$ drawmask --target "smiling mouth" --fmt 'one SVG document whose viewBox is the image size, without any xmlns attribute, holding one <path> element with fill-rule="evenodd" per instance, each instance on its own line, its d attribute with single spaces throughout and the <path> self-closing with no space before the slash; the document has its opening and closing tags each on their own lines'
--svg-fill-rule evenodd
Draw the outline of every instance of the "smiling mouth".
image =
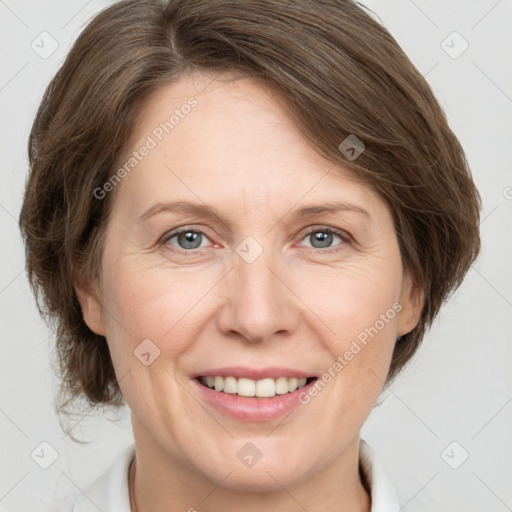
<svg viewBox="0 0 512 512">
<path fill-rule="evenodd" d="M 255 380 L 247 378 L 238 378 L 230 376 L 225 377 L 219 376 L 200 376 L 197 379 L 202 385 L 217 392 L 231 394 L 245 397 L 266 398 L 282 395 L 293 392 L 316 380 L 316 377 L 302 378 L 289 378 L 285 377 L 273 378 L 266 378 L 259 380 Z"/>
</svg>

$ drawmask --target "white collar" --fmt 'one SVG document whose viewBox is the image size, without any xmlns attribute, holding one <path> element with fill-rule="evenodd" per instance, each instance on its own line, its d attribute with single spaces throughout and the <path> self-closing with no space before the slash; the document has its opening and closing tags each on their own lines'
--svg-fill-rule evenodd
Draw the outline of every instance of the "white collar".
<svg viewBox="0 0 512 512">
<path fill-rule="evenodd" d="M 77 499 L 70 512 L 98 512 L 98 508 L 103 512 L 130 512 L 128 478 L 129 466 L 135 454 L 135 445 L 131 444 L 120 453 L 106 472 L 92 483 Z M 384 467 L 374 451 L 366 441 L 360 438 L 360 462 L 367 481 L 370 487 L 372 504 L 370 512 L 400 512 L 400 504 L 394 487 Z"/>
<path fill-rule="evenodd" d="M 401 509 L 397 494 L 393 484 L 384 466 L 371 446 L 364 440 L 360 438 L 360 462 L 367 481 L 369 482 L 372 503 L 371 512 L 399 512 Z"/>
</svg>

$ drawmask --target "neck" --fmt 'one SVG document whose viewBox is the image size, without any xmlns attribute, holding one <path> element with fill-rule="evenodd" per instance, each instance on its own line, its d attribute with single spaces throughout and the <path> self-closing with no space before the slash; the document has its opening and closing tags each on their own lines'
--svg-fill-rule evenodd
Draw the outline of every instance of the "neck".
<svg viewBox="0 0 512 512">
<path fill-rule="evenodd" d="M 183 511 L 196 512 L 200 510 L 231 512 L 242 510 L 249 512 L 258 512 L 264 509 L 275 510 L 281 512 L 294 512 L 301 508 L 310 512 L 333 510 L 340 512 L 371 512 L 371 497 L 367 489 L 367 485 L 359 470 L 359 438 L 349 445 L 343 454 L 322 472 L 299 484 L 275 491 L 260 492 L 250 492 L 231 489 L 228 485 L 229 475 L 223 481 L 215 483 L 209 480 L 203 475 L 178 462 L 164 452 L 161 447 L 147 443 L 137 444 L 136 437 L 137 455 L 130 467 L 129 479 L 130 483 L 130 502 L 131 512 L 166 512 Z M 347 468 L 351 469 L 349 474 Z"/>
</svg>

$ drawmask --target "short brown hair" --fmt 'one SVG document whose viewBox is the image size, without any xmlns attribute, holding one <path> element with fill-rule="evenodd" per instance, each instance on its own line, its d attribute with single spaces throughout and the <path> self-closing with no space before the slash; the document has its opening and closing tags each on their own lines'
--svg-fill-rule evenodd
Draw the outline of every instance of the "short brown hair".
<svg viewBox="0 0 512 512">
<path fill-rule="evenodd" d="M 98 275 L 103 236 L 114 194 L 98 201 L 93 192 L 110 178 L 128 141 L 137 112 L 145 98 L 159 87 L 177 80 L 187 70 L 230 71 L 259 80 L 278 95 L 287 113 L 320 154 L 352 171 L 386 199 L 392 210 L 403 263 L 426 296 L 419 325 L 396 343 L 388 376 L 388 383 L 413 355 L 445 299 L 457 288 L 480 250 L 479 225 L 480 198 L 472 180 L 464 153 L 431 89 L 390 34 L 363 9 L 351 0 L 189 0 L 130 0 L 118 2 L 97 14 L 77 39 L 65 61 L 46 90 L 32 128 L 28 144 L 30 171 L 19 221 L 26 247 L 27 273 L 41 312 L 56 321 L 58 354 L 63 388 L 70 400 L 84 395 L 91 405 L 123 403 L 105 338 L 92 332 L 84 322 L 74 286 L 75 278 L 91 279 Z M 366 147 L 356 160 L 345 157 L 338 147 L 348 136 L 356 136 Z"/>
</svg>

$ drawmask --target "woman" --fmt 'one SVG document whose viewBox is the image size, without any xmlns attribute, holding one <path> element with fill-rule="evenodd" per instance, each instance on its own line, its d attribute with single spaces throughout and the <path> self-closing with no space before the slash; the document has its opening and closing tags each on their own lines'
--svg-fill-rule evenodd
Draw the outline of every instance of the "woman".
<svg viewBox="0 0 512 512">
<path fill-rule="evenodd" d="M 69 400 L 85 395 L 91 404 L 129 405 L 135 442 L 76 502 L 73 511 L 250 510 L 400 510 L 393 486 L 370 446 L 358 434 L 381 392 L 411 358 L 445 299 L 460 283 L 479 251 L 479 198 L 462 151 L 430 89 L 388 32 L 352 1 L 163 2 L 155 1 L 121 1 L 97 15 L 81 34 L 43 98 L 29 141 L 31 171 L 20 219 L 27 250 L 29 281 L 44 300 L 44 311 L 59 321 L 57 345 Z"/>
</svg>

